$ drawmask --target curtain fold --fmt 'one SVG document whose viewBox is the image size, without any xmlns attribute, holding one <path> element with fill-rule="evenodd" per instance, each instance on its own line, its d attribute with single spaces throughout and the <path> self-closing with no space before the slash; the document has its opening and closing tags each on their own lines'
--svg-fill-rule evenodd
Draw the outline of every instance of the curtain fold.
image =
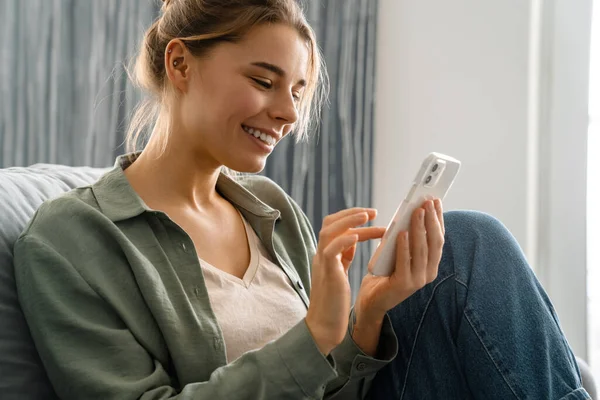
<svg viewBox="0 0 600 400">
<path fill-rule="evenodd" d="M 37 162 L 104 167 L 112 165 L 116 156 L 124 151 L 123 142 L 129 117 L 143 95 L 130 83 L 124 68 L 134 54 L 145 29 L 158 14 L 160 1 L 140 0 L 1 0 L 0 5 L 0 33 L 3 40 L 0 78 L 0 167 L 29 165 Z M 280 184 L 305 210 L 317 233 L 325 215 L 353 206 L 369 206 L 371 202 L 375 31 L 377 0 L 308 0 L 303 3 L 308 18 L 315 30 L 327 64 L 331 85 L 329 105 L 323 110 L 321 126 L 308 143 L 295 144 L 291 136 L 282 141 L 270 158 L 264 173 Z M 370 252 L 367 245 L 360 245 L 350 275 L 352 287 L 356 290 L 365 271 Z"/>
<path fill-rule="evenodd" d="M 128 79 L 123 66 L 135 52 L 144 31 L 158 12 L 158 2 L 134 0 L 1 0 L 0 5 L 0 30 L 3 40 L 0 76 L 0 167 L 21 166 L 42 162 L 103 167 L 113 164 L 115 156 L 123 151 L 123 137 L 127 118 L 142 96 L 132 85 Z"/>
</svg>

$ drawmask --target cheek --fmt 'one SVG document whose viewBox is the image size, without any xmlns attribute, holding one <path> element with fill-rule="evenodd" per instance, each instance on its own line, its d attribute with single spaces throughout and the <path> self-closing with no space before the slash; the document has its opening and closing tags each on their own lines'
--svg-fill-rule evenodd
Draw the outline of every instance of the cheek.
<svg viewBox="0 0 600 400">
<path fill-rule="evenodd" d="M 259 114 L 264 105 L 265 97 L 260 91 L 248 85 L 242 86 L 235 87 L 224 100 L 223 109 L 226 110 L 235 115 L 230 115 L 230 117 L 235 117 L 243 120 L 253 116 Z"/>
<path fill-rule="evenodd" d="M 205 100 L 199 91 L 196 90 L 188 92 L 182 104 L 180 112 L 180 118 L 187 131 L 197 131 L 199 127 L 206 124 L 206 117 L 210 115 L 210 110 L 206 108 L 210 107 L 210 103 L 205 101 Z"/>
<path fill-rule="evenodd" d="M 249 118 L 256 116 L 266 107 L 267 94 L 241 80 L 234 80 L 224 83 L 223 79 L 218 83 L 206 81 L 202 87 L 189 92 L 183 108 L 181 117 L 187 129 L 193 131 L 209 131 L 214 130 L 221 131 L 231 124 L 238 124 Z M 208 127 L 213 129 L 206 129 Z"/>
</svg>

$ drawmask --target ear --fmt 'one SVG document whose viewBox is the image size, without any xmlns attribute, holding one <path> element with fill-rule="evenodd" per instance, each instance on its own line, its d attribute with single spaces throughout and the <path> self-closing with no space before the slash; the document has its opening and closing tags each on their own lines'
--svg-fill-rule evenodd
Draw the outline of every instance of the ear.
<svg viewBox="0 0 600 400">
<path fill-rule="evenodd" d="M 172 39 L 167 45 L 165 51 L 165 69 L 167 77 L 173 84 L 177 88 L 183 93 L 187 92 L 191 76 L 191 54 L 183 42 L 179 39 Z"/>
</svg>

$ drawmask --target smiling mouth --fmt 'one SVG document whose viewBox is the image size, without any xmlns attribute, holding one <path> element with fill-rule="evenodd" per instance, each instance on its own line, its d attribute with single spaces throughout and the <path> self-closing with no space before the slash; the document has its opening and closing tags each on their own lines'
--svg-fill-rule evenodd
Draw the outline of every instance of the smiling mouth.
<svg viewBox="0 0 600 400">
<path fill-rule="evenodd" d="M 243 130 L 245 131 L 249 134 L 260 140 L 266 144 L 270 146 L 274 146 L 277 142 L 277 140 L 269 134 L 262 132 L 258 129 L 242 125 Z"/>
</svg>

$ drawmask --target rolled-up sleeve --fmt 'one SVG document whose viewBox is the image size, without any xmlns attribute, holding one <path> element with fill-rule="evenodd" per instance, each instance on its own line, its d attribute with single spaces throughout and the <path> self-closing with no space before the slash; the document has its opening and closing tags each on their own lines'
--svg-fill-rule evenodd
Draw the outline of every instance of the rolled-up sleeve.
<svg viewBox="0 0 600 400">
<path fill-rule="evenodd" d="M 389 318 L 386 314 L 382 327 L 378 347 L 378 358 L 371 357 L 363 352 L 356 344 L 350 335 L 353 310 L 349 320 L 349 328 L 342 343 L 333 350 L 331 355 L 334 359 L 338 376 L 330 382 L 326 390 L 325 398 L 329 400 L 348 399 L 365 399 L 371 384 L 377 372 L 396 357 L 398 350 L 398 343 Z"/>
</svg>

